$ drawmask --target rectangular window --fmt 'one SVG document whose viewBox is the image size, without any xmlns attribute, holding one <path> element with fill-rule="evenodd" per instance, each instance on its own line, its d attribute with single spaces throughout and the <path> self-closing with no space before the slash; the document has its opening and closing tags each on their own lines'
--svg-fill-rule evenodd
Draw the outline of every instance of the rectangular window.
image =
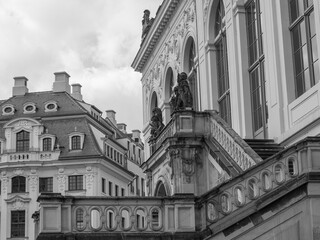
<svg viewBox="0 0 320 240">
<path fill-rule="evenodd" d="M 109 196 L 112 196 L 112 186 L 113 188 L 112 184 L 113 186 L 112 182 L 109 181 Z"/>
<path fill-rule="evenodd" d="M 291 32 L 292 46 L 295 82 L 296 98 L 297 98 L 309 89 L 315 85 L 319 81 L 320 77 L 319 62 L 317 42 L 316 38 L 315 21 L 313 1 L 303 0 L 289 0 L 290 22 L 291 24 L 289 28 Z"/>
<path fill-rule="evenodd" d="M 49 177 L 47 178 L 39 178 L 39 190 L 40 194 L 42 192 L 53 192 L 53 177 Z"/>
<path fill-rule="evenodd" d="M 74 176 L 69 176 L 69 182 L 68 180 L 69 186 L 69 191 L 78 190 L 83 190 L 83 176 L 81 175 L 78 175 Z"/>
<path fill-rule="evenodd" d="M 115 185 L 115 196 L 118 196 L 119 194 L 119 186 L 117 185 Z"/>
<path fill-rule="evenodd" d="M 17 176 L 12 178 L 12 193 L 14 193 L 25 192 L 26 190 L 26 178 L 22 176 Z"/>
<path fill-rule="evenodd" d="M 79 136 L 73 136 L 71 139 L 71 150 L 80 150 L 81 148 L 81 137 Z"/>
<path fill-rule="evenodd" d="M 114 150 L 114 160 L 116 160 L 116 150 Z"/>
<path fill-rule="evenodd" d="M 106 179 L 102 178 L 101 192 L 102 191 L 104 193 L 106 193 Z"/>
<path fill-rule="evenodd" d="M 268 112 L 265 87 L 264 66 L 263 39 L 263 34 L 261 26 L 261 19 L 260 0 L 251 0 L 246 6 L 247 32 L 248 44 L 249 66 L 249 75 L 250 89 L 251 103 L 252 115 L 253 131 L 255 136 L 262 135 L 265 139 L 267 136 L 267 131 L 266 131 L 268 119 Z"/>
<path fill-rule="evenodd" d="M 125 196 L 125 189 L 123 188 L 121 188 L 121 196 Z"/>
<path fill-rule="evenodd" d="M 23 210 L 24 211 L 18 210 L 20 211 L 11 211 L 11 236 L 12 238 L 19 237 L 25 237 L 25 211 Z"/>
<path fill-rule="evenodd" d="M 111 147 L 107 146 L 107 155 L 109 158 L 110 154 L 110 148 Z"/>
<path fill-rule="evenodd" d="M 113 156 L 113 150 L 110 146 L 110 157 L 112 160 Z"/>
<path fill-rule="evenodd" d="M 18 152 L 22 152 L 29 151 L 30 141 L 30 133 L 26 131 L 23 130 L 16 134 L 16 151 Z"/>
<path fill-rule="evenodd" d="M 44 138 L 43 141 L 43 151 L 52 151 L 52 139 L 50 138 Z"/>
</svg>

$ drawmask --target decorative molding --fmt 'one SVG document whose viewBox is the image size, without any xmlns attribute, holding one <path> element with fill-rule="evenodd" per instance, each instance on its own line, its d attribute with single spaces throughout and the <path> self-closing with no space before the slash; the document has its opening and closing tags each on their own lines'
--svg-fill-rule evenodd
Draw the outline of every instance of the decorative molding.
<svg viewBox="0 0 320 240">
<path fill-rule="evenodd" d="M 28 178 L 29 186 L 32 192 L 35 192 L 38 186 L 39 178 L 37 175 L 32 175 L 28 176 Z"/>
</svg>

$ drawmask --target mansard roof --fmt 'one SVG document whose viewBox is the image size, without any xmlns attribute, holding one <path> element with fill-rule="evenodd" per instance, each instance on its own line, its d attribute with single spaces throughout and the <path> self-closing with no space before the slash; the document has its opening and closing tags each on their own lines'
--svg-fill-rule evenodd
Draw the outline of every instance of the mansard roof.
<svg viewBox="0 0 320 240">
<path fill-rule="evenodd" d="M 0 120 L 6 120 L 14 118 L 25 117 L 39 117 L 56 116 L 76 114 L 81 114 L 86 112 L 77 101 L 72 98 L 69 94 L 65 92 L 60 92 L 45 91 L 41 92 L 26 93 L 24 96 L 14 96 L 0 103 L 0 107 L 9 104 L 14 106 L 15 110 L 14 115 L 1 115 Z M 27 114 L 23 113 L 23 107 L 26 102 L 35 103 L 37 110 L 33 113 L 29 113 Z M 56 102 L 58 106 L 58 111 L 46 112 L 45 109 L 45 104 L 51 101 Z"/>
</svg>

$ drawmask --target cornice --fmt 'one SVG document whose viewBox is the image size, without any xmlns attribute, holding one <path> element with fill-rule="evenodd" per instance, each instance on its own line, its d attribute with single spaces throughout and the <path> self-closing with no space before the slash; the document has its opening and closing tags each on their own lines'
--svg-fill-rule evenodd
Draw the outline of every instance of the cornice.
<svg viewBox="0 0 320 240">
<path fill-rule="evenodd" d="M 131 66 L 135 71 L 140 72 L 141 72 L 145 65 L 161 35 L 168 23 L 170 19 L 180 0 L 169 0 L 163 2 L 159 11 L 146 37 L 143 41 L 137 54 Z"/>
</svg>

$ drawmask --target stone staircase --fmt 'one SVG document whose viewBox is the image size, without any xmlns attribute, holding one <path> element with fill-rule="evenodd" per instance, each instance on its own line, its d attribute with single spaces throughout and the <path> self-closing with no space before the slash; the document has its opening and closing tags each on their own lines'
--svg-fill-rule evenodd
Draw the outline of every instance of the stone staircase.
<svg viewBox="0 0 320 240">
<path fill-rule="evenodd" d="M 274 155 L 284 149 L 281 145 L 274 142 L 274 140 L 270 139 L 244 139 L 247 144 L 264 160 Z"/>
</svg>

